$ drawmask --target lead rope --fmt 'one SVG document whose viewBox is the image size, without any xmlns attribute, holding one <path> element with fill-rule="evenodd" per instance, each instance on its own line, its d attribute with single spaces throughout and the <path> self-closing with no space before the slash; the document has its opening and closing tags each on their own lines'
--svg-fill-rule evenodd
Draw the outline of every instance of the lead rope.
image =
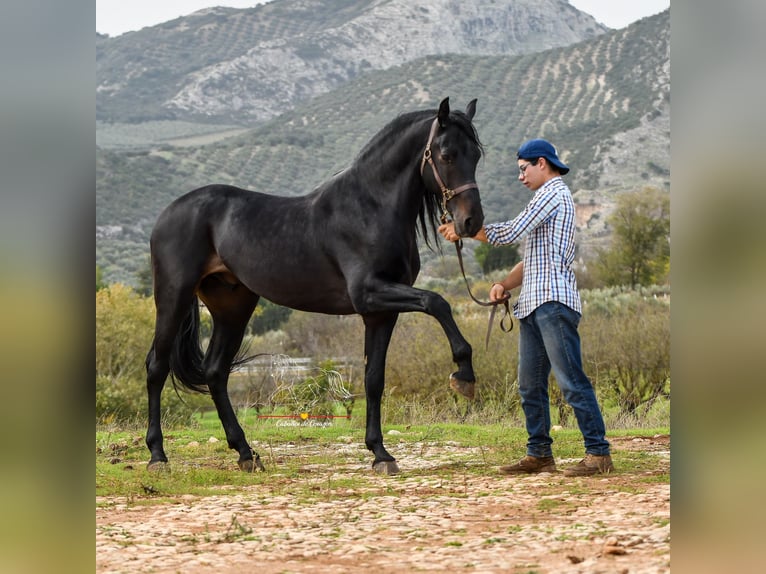
<svg viewBox="0 0 766 574">
<path fill-rule="evenodd" d="M 461 272 L 467 288 L 469 295 L 473 301 L 481 306 L 487 307 L 491 307 L 486 336 L 485 341 L 485 350 L 488 350 L 491 331 L 498 305 L 502 304 L 505 310 L 502 318 L 500 322 L 500 327 L 503 332 L 508 333 L 512 332 L 513 326 L 512 316 L 509 304 L 510 294 L 506 293 L 505 297 L 496 301 L 483 301 L 476 298 L 472 292 L 464 270 L 464 265 L 462 255 L 462 241 L 460 238 L 455 244 L 458 259 Z M 508 326 L 504 323 L 508 319 Z"/>
</svg>

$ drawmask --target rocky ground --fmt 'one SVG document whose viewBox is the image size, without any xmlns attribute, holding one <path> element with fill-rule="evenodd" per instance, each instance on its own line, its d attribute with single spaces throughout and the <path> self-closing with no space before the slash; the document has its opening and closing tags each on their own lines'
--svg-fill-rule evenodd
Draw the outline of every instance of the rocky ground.
<svg viewBox="0 0 766 574">
<path fill-rule="evenodd" d="M 310 465 L 302 469 L 315 496 L 296 496 L 289 488 L 254 486 L 214 496 L 183 496 L 171 501 L 136 500 L 123 497 L 98 497 L 96 513 L 96 571 L 100 573 L 170 573 L 239 572 L 279 573 L 302 572 L 408 572 L 631 573 L 661 573 L 670 572 L 670 486 L 663 473 L 668 473 L 670 457 L 669 436 L 610 438 L 614 450 L 644 450 L 657 459 L 651 471 L 633 473 L 619 471 L 607 477 L 569 478 L 560 473 L 518 477 L 500 476 L 492 466 L 484 473 L 458 471 L 468 463 L 448 462 L 458 448 L 464 456 L 469 449 L 450 445 L 409 453 L 396 450 L 403 473 L 393 477 L 375 475 L 357 458 L 345 468 L 328 469 Z M 457 470 L 448 483 L 441 471 L 450 467 Z M 561 468 L 578 461 L 556 460 Z M 421 470 L 408 476 L 407 470 L 417 466 Z"/>
</svg>

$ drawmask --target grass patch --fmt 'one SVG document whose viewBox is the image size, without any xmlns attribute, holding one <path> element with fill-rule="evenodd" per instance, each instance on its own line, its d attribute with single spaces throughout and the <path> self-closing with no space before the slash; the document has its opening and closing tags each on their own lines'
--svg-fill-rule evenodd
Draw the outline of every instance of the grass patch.
<svg viewBox="0 0 766 574">
<path fill-rule="evenodd" d="M 388 425 L 383 428 L 385 446 L 398 460 L 403 472 L 380 483 L 380 476 L 371 471 L 372 455 L 364 446 L 364 429 L 358 417 L 335 419 L 329 425 L 284 424 L 283 419 L 260 419 L 253 412 L 241 414 L 242 425 L 254 449 L 259 453 L 267 471 L 263 473 L 243 473 L 237 468 L 237 452 L 229 449 L 215 412 L 202 414 L 190 426 L 171 426 L 165 430 L 165 448 L 170 461 L 168 472 L 150 472 L 146 470 L 149 454 L 144 442 L 143 431 L 134 426 L 104 425 L 96 429 L 96 495 L 106 497 L 123 497 L 128 504 L 149 504 L 180 499 L 184 495 L 205 496 L 247 492 L 266 497 L 293 495 L 296 504 L 322 500 L 398 496 L 407 481 L 416 481 L 418 492 L 460 497 L 468 493 L 463 484 L 468 477 L 496 475 L 496 467 L 519 459 L 525 453 L 526 433 L 524 429 L 500 423 L 485 425 L 447 423 Z M 618 476 L 631 476 L 629 484 L 608 483 L 610 487 L 634 493 L 645 485 L 669 482 L 669 466 L 666 455 L 637 449 L 621 449 L 618 444 L 612 453 Z M 582 437 L 577 430 L 561 429 L 554 434 L 554 452 L 557 459 L 580 459 L 583 453 Z M 614 437 L 650 436 L 670 433 L 668 428 L 615 431 Z M 570 481 L 566 486 L 571 493 L 589 490 L 588 482 Z M 540 501 L 540 510 L 553 510 L 559 501 L 545 498 Z M 499 490 L 513 489 L 513 484 L 498 482 Z M 481 493 L 491 497 L 493 490 L 482 488 Z M 556 495 L 555 487 L 545 494 Z"/>
<path fill-rule="evenodd" d="M 553 498 L 544 498 L 539 500 L 537 504 L 537 508 L 541 511 L 546 512 L 558 512 L 562 511 L 562 507 L 571 506 L 571 504 L 564 500 Z"/>
</svg>

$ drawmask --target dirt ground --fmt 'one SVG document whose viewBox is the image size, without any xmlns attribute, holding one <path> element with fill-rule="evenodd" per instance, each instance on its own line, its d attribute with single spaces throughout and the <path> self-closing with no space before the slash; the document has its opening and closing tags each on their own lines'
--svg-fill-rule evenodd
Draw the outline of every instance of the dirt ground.
<svg viewBox="0 0 766 574">
<path fill-rule="evenodd" d="M 396 448 L 402 474 L 392 477 L 374 475 L 366 463 L 350 463 L 348 467 L 332 470 L 309 466 L 302 469 L 317 495 L 297 497 L 284 488 L 256 486 L 230 494 L 200 497 L 187 495 L 171 502 L 135 501 L 120 497 L 97 497 L 96 522 L 96 572 L 101 573 L 283 573 L 297 572 L 349 573 L 360 572 L 583 573 L 665 573 L 670 571 L 670 484 L 658 476 L 670 468 L 670 436 L 609 438 L 614 450 L 641 450 L 657 458 L 652 471 L 639 473 L 618 472 L 607 476 L 569 478 L 560 473 L 515 477 L 501 475 L 491 466 L 486 473 L 453 473 L 451 482 L 421 470 L 465 467 L 468 463 L 448 463 L 454 455 L 481 463 L 481 452 L 450 444 L 409 452 Z M 366 481 L 343 480 L 357 473 L 365 473 Z M 357 449 L 359 445 L 338 444 L 338 449 Z M 561 468 L 578 461 L 556 460 Z M 408 476 L 407 469 L 420 469 Z"/>
</svg>

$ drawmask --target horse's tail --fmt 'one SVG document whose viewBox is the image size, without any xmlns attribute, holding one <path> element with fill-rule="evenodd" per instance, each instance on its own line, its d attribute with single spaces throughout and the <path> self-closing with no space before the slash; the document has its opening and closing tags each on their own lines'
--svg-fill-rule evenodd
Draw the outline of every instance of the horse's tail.
<svg viewBox="0 0 766 574">
<path fill-rule="evenodd" d="M 178 390 L 183 388 L 205 394 L 210 393 L 205 377 L 203 364 L 204 354 L 200 344 L 199 336 L 200 316 L 196 296 L 188 314 L 181 324 L 173 344 L 170 356 L 170 372 L 174 387 Z"/>
</svg>

